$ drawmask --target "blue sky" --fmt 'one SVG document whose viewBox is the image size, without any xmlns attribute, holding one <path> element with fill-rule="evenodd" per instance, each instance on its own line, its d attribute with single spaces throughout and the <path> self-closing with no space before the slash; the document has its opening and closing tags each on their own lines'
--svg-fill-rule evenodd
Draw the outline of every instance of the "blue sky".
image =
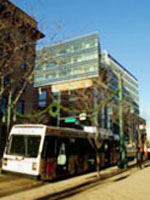
<svg viewBox="0 0 150 200">
<path fill-rule="evenodd" d="M 98 32 L 101 46 L 101 50 L 106 49 L 111 55 L 134 75 L 139 80 L 139 92 L 140 114 L 147 119 L 148 132 L 150 133 L 150 95 L 149 91 L 150 81 L 150 68 L 149 66 L 150 60 L 150 1 L 148 0 L 92 0 L 25 0 L 10 0 L 15 4 L 37 20 L 39 29 L 46 35 L 46 37 L 43 42 L 45 46 L 52 42 L 49 38 L 54 33 L 55 33 L 60 26 L 62 26 L 55 40 L 65 38 L 65 39 L 75 37 L 94 32 Z"/>
</svg>

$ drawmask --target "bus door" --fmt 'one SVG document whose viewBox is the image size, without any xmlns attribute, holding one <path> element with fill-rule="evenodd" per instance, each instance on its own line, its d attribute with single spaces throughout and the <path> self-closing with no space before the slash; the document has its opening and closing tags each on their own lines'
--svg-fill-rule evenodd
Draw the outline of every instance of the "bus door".
<svg viewBox="0 0 150 200">
<path fill-rule="evenodd" d="M 52 179 L 56 177 L 56 173 L 57 157 L 57 138 L 54 136 L 46 136 L 45 138 L 42 154 L 40 166 L 40 169 L 41 179 Z"/>
<path fill-rule="evenodd" d="M 56 178 L 56 176 L 62 175 L 64 171 L 66 171 L 67 160 L 66 149 L 66 143 L 65 139 L 56 137 L 54 136 L 46 136 L 45 138 L 43 150 L 42 154 L 41 165 L 41 178 L 44 179 L 52 180 L 52 179 Z"/>
</svg>

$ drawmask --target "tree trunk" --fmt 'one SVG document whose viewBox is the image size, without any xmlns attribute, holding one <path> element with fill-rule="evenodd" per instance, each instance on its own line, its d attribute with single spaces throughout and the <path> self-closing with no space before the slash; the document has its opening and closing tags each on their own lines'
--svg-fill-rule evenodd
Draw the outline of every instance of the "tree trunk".
<svg viewBox="0 0 150 200">
<path fill-rule="evenodd" d="M 96 151 L 96 169 L 98 178 L 100 178 L 100 157 L 98 151 Z"/>
</svg>

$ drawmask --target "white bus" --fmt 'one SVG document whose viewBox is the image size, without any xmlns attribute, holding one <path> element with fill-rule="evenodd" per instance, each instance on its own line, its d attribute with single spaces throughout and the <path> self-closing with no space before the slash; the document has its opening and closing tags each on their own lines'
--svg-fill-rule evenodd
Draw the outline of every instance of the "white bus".
<svg viewBox="0 0 150 200">
<path fill-rule="evenodd" d="M 4 153 L 2 161 L 2 173 L 18 173 L 23 175 L 30 176 L 44 180 L 51 180 L 61 176 L 62 177 L 66 175 L 72 175 L 96 169 L 96 150 L 94 147 L 95 143 L 94 141 L 95 133 L 85 131 L 71 128 L 53 127 L 40 124 L 26 124 L 22 125 L 14 125 L 11 130 L 6 147 Z M 100 167 L 102 168 L 107 166 L 116 165 L 118 161 L 118 155 L 119 140 L 114 139 L 110 138 L 101 138 L 102 144 L 98 151 L 99 156 L 100 160 Z M 132 161 L 136 156 L 136 149 L 126 145 L 127 155 L 127 160 Z"/>
<path fill-rule="evenodd" d="M 35 178 L 39 178 L 43 180 L 50 180 L 54 179 L 67 173 L 71 175 L 89 170 L 95 168 L 95 152 L 90 144 L 89 139 L 93 141 L 93 134 L 89 133 L 79 130 L 68 128 L 49 127 L 49 126 L 38 124 L 40 125 L 30 124 L 26 124 L 22 125 L 14 125 L 11 130 L 6 147 L 4 153 L 2 163 L 2 173 L 17 173 L 29 176 L 33 176 Z"/>
</svg>

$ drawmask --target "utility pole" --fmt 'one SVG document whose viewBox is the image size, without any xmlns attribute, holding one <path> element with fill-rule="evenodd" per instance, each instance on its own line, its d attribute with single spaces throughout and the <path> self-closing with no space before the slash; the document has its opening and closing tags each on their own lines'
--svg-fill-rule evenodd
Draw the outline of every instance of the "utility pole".
<svg viewBox="0 0 150 200">
<path fill-rule="evenodd" d="M 126 151 L 124 137 L 123 122 L 123 83 L 122 76 L 120 73 L 119 78 L 118 86 L 119 90 L 119 130 L 120 140 L 119 155 L 119 161 L 118 166 L 123 169 L 127 167 L 126 155 Z"/>
<path fill-rule="evenodd" d="M 99 110 L 95 109 L 93 113 L 93 122 L 94 126 L 98 127 L 98 111 Z M 98 93 L 97 88 L 95 88 L 93 89 L 94 99 L 94 108 L 98 108 L 97 107 L 98 103 Z"/>
<path fill-rule="evenodd" d="M 134 112 L 133 101 L 130 107 L 130 112 L 129 116 L 130 114 L 129 121 L 130 119 L 129 124 L 129 141 L 132 146 L 133 146 L 133 126 L 134 120 L 133 116 Z"/>
<path fill-rule="evenodd" d="M 57 127 L 61 126 L 60 125 L 60 111 L 61 97 L 61 91 L 58 91 L 58 94 L 57 101 L 59 105 L 59 112 L 57 116 Z"/>
</svg>

